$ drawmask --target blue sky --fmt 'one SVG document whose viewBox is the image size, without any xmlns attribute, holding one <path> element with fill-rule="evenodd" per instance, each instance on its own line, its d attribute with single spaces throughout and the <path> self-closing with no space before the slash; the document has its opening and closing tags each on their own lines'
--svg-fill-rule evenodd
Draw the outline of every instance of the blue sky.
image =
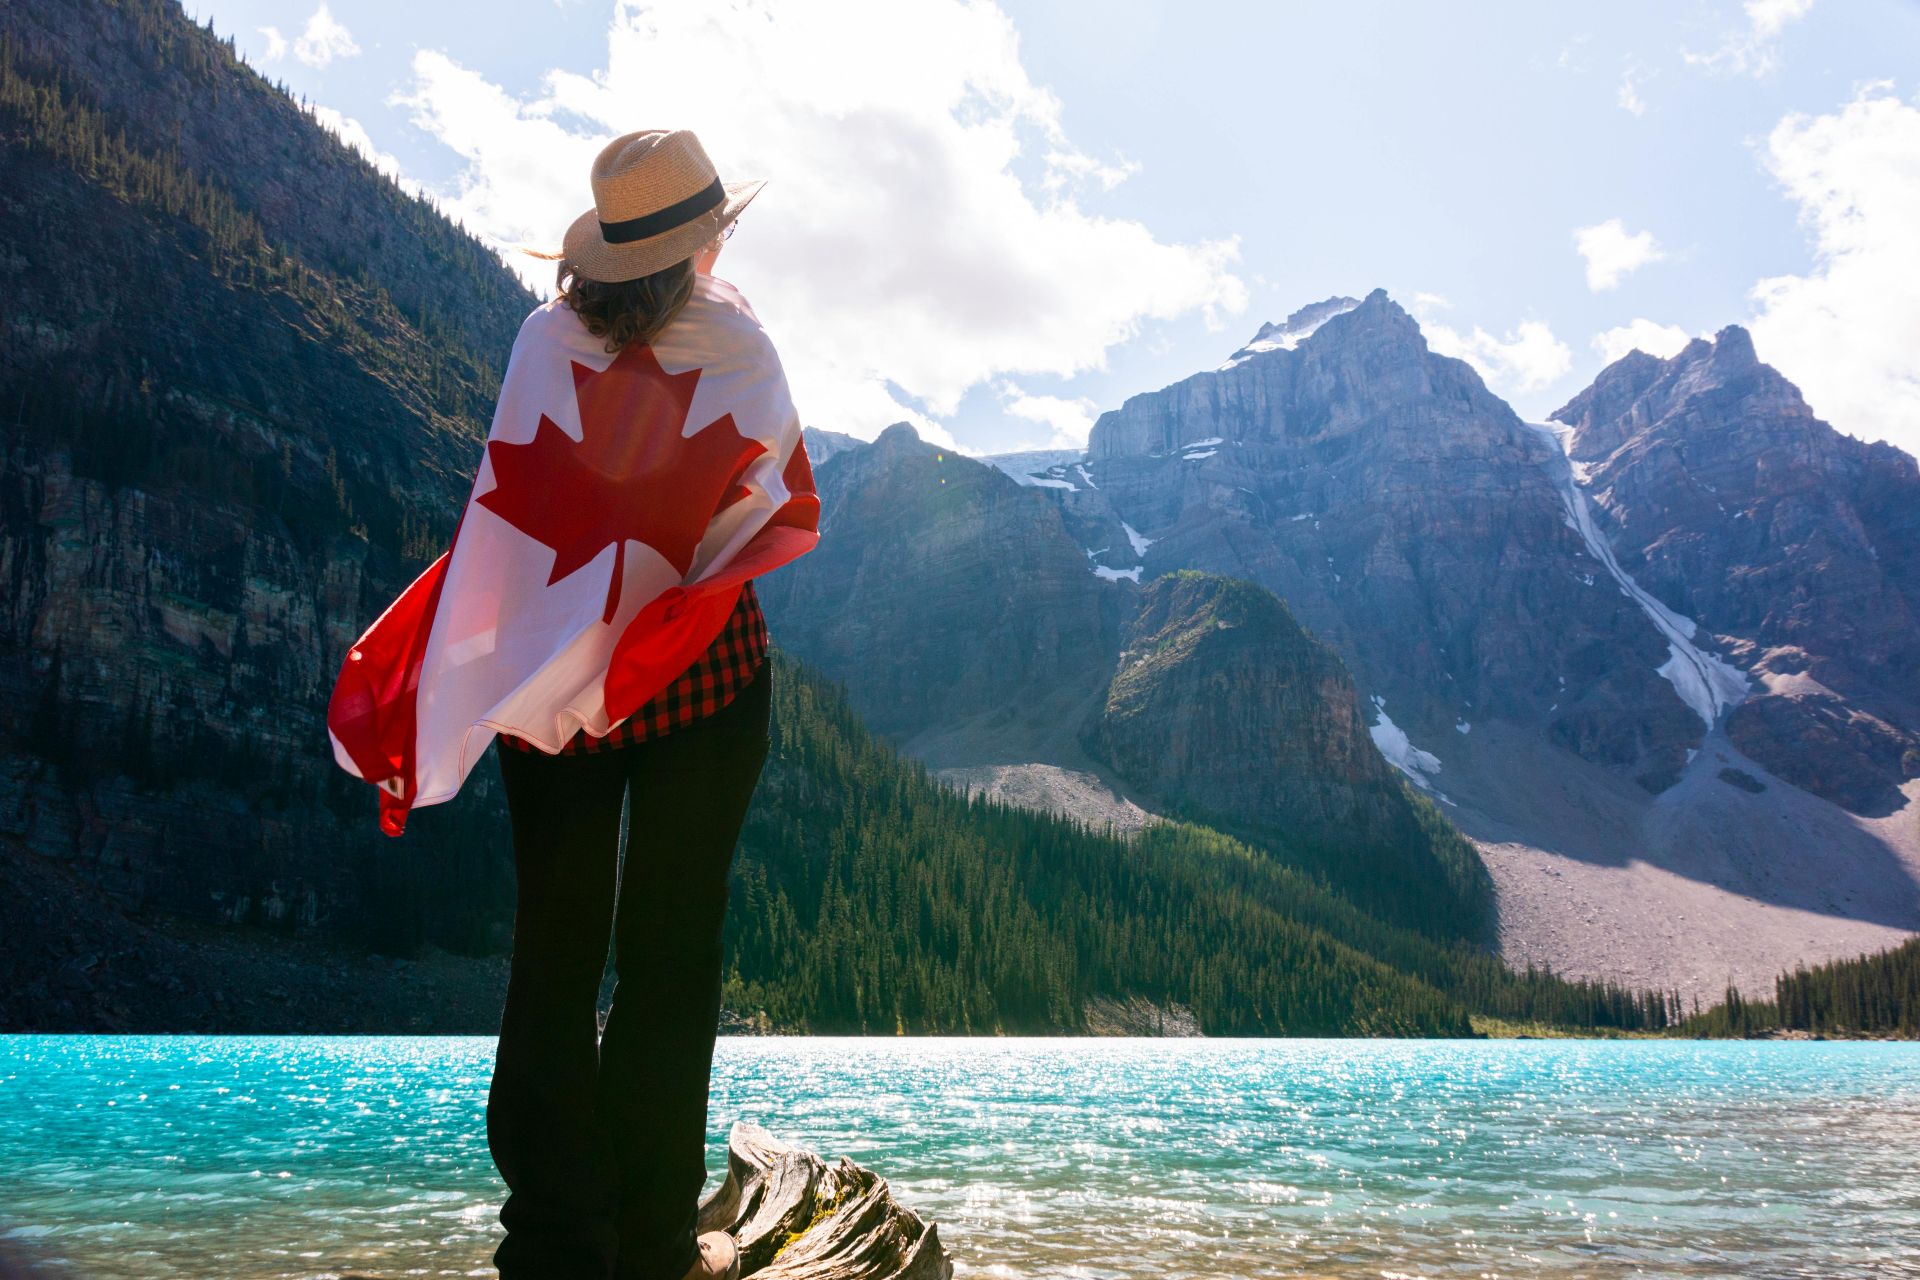
<svg viewBox="0 0 1920 1280">
<path fill-rule="evenodd" d="M 1666 354 L 1686 337 L 1737 322 L 1842 430 L 1920 448 L 1920 5 L 1890 0 L 1438 5 L 1399 3 L 1213 5 L 1111 0 L 1095 5 L 1006 0 L 996 8 L 940 0 L 398 5 L 361 0 L 201 0 L 189 10 L 235 36 L 247 58 L 490 239 L 552 242 L 586 198 L 584 168 L 600 141 L 623 129 L 679 124 L 699 131 L 726 175 L 770 178 L 718 268 L 752 298 L 784 354 L 808 423 L 869 436 L 902 415 L 970 451 L 1071 444 L 1098 411 L 1222 361 L 1264 321 L 1326 296 L 1382 287 L 1420 317 L 1434 345 L 1471 359 L 1527 417 L 1556 408 L 1633 339 Z"/>
</svg>

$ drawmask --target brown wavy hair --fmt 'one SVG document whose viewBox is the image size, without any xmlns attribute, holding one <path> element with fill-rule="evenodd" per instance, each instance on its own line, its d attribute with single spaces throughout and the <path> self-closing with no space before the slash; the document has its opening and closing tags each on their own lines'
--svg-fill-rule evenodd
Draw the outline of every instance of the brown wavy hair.
<svg viewBox="0 0 1920 1280">
<path fill-rule="evenodd" d="M 605 350 L 616 354 L 630 343 L 648 343 L 667 327 L 691 297 L 695 275 L 692 258 L 685 259 L 657 272 L 628 281 L 608 282 L 589 279 L 571 262 L 563 258 L 558 263 L 556 287 L 561 300 L 581 317 L 591 335 L 605 339 Z"/>
</svg>

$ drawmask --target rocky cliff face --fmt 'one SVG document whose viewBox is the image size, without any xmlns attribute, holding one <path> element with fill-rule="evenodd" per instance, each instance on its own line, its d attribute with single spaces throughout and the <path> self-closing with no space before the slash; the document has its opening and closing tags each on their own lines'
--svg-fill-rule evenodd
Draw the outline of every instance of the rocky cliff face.
<svg viewBox="0 0 1920 1280">
<path fill-rule="evenodd" d="M 1411 316 L 1377 290 L 1351 309 L 1337 298 L 1301 314 L 1315 321 L 1303 338 L 1246 355 L 1158 392 L 1133 397 L 1094 425 L 1086 468 L 1119 519 L 1151 541 L 1144 556 L 1148 575 L 1180 565 L 1248 579 L 1278 593 L 1301 620 L 1342 654 L 1366 693 L 1392 707 L 1391 724 L 1443 773 L 1456 728 L 1491 719 L 1529 722 L 1586 759 L 1626 769 L 1656 791 L 1674 777 L 1703 729 L 1657 673 L 1666 649 L 1592 563 L 1551 476 L 1554 442 L 1522 423 L 1465 363 L 1431 353 Z"/>
<path fill-rule="evenodd" d="M 428 931 L 445 941 L 478 946 L 500 919 L 507 872 L 486 769 L 467 803 L 430 817 L 402 858 L 374 834 L 371 797 L 330 763 L 324 703 L 345 647 L 445 542 L 467 491 L 514 328 L 534 302 L 485 248 L 367 166 L 172 4 L 54 2 L 0 10 L 0 402 L 7 410 L 0 497 L 0 835 L 70 864 L 123 901 L 198 917 L 335 928 L 403 945 Z"/>
<path fill-rule="evenodd" d="M 1089 749 L 1162 804 L 1269 845 L 1280 845 L 1331 876 L 1375 910 L 1406 921 L 1433 921 L 1436 902 L 1451 902 L 1448 924 L 1473 932 L 1484 900 L 1483 875 L 1472 852 L 1406 786 L 1371 740 L 1351 678 L 1336 654 L 1302 630 L 1280 600 L 1253 583 L 1179 570 L 1150 581 L 1124 625 L 1119 656 L 1103 702 L 1084 730 Z"/>
<path fill-rule="evenodd" d="M 1703 624 L 1758 686 L 1730 715 L 1727 732 L 1742 751 L 1798 785 L 1859 812 L 1883 813 L 1902 802 L 1898 787 L 1920 768 L 1920 468 L 1900 449 L 1845 437 L 1814 416 L 1793 384 L 1757 359 L 1749 334 L 1734 325 L 1664 361 L 1636 351 L 1602 371 L 1593 385 L 1551 416 L 1571 428 L 1569 450 L 1621 565 L 1670 608 Z"/>
</svg>

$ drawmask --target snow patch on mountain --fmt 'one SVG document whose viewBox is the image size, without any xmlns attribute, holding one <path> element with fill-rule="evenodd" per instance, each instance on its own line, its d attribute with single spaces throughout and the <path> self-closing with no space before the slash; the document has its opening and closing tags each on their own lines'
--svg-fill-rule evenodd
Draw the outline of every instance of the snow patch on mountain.
<svg viewBox="0 0 1920 1280">
<path fill-rule="evenodd" d="M 1579 486 L 1578 476 L 1564 450 L 1569 429 L 1560 424 L 1525 424 L 1553 442 L 1557 459 L 1554 476 L 1564 504 L 1567 524 L 1579 533 L 1588 550 L 1617 582 L 1622 594 L 1634 601 L 1669 643 L 1670 659 L 1656 670 L 1710 729 L 1722 712 L 1744 700 L 1751 688 L 1747 676 L 1718 656 L 1693 644 L 1698 628 L 1694 621 L 1678 614 L 1643 589 L 1618 564 L 1607 541 L 1595 523 L 1587 496 Z"/>
<path fill-rule="evenodd" d="M 1236 352 L 1216 370 L 1227 370 L 1265 352 L 1294 350 L 1329 319 L 1360 306 L 1359 300 L 1346 297 L 1335 297 L 1304 307 L 1279 324 L 1271 322 L 1263 324 L 1253 340 Z"/>
<path fill-rule="evenodd" d="M 1027 450 L 1015 452 L 981 456 L 979 460 L 996 467 L 1023 486 L 1051 488 L 1078 491 L 1078 487 L 1064 477 L 1067 469 L 1078 465 L 1085 456 L 1082 450 Z M 1082 467 L 1080 473 L 1090 487 L 1095 487 Z"/>
<path fill-rule="evenodd" d="M 1369 728 L 1369 734 L 1377 748 L 1386 760 L 1424 790 L 1432 790 L 1430 776 L 1441 771 L 1441 763 L 1435 755 L 1413 745 L 1404 731 L 1386 714 L 1384 697 L 1376 695 L 1371 698 L 1378 721 Z"/>
<path fill-rule="evenodd" d="M 1136 556 L 1144 556 L 1147 548 L 1157 540 L 1141 534 L 1131 526 L 1122 521 L 1121 527 L 1128 539 Z"/>
</svg>

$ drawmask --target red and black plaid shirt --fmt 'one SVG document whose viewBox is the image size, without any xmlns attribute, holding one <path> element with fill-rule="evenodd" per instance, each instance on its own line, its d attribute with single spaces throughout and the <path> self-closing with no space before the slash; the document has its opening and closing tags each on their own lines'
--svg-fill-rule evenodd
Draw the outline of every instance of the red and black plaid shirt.
<svg viewBox="0 0 1920 1280">
<path fill-rule="evenodd" d="M 734 608 L 710 647 L 680 675 L 623 722 L 613 727 L 605 737 L 590 737 L 583 728 L 561 748 L 561 754 L 606 751 L 660 736 L 720 710 L 751 680 L 765 658 L 769 636 L 751 579 L 744 584 Z M 519 737 L 502 734 L 497 739 L 506 748 L 531 752 L 539 749 Z"/>
</svg>

